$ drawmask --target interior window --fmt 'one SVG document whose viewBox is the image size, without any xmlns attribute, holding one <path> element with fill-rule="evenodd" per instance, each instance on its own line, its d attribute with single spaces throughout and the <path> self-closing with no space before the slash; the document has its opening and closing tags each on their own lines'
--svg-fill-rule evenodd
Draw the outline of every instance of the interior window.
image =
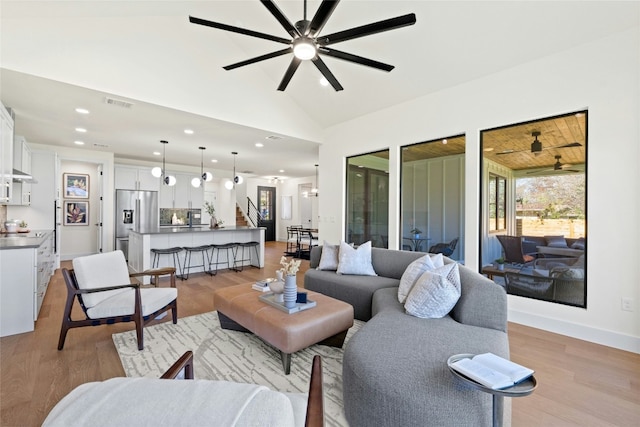
<svg viewBox="0 0 640 427">
<path fill-rule="evenodd" d="M 578 111 L 566 114 L 484 130 L 480 134 L 482 158 L 482 211 L 480 253 L 481 272 L 503 284 L 510 295 L 587 308 L 587 203 L 587 111 Z"/>
<path fill-rule="evenodd" d="M 407 250 L 440 253 L 460 261 L 464 252 L 464 205 L 465 135 L 457 135 L 403 146 L 401 150 L 401 220 L 399 249 Z"/>
</svg>

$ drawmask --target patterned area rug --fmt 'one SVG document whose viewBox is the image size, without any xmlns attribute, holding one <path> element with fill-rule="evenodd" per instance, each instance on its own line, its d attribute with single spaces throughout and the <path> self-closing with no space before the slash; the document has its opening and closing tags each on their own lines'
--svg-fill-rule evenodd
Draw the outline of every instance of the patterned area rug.
<svg viewBox="0 0 640 427">
<path fill-rule="evenodd" d="M 322 356 L 323 368 L 326 426 L 347 426 L 343 411 L 342 400 L 342 362 L 343 350 L 321 345 L 315 345 L 292 355 L 290 376 L 284 374 L 279 351 L 264 342 L 252 334 L 221 329 L 216 311 L 179 319 L 176 325 L 169 322 L 144 328 L 144 351 L 138 351 L 135 331 L 114 334 L 113 339 L 127 377 L 158 377 L 187 350 L 193 350 L 195 377 L 199 379 L 212 379 L 261 384 L 278 391 L 287 392 L 308 392 L 309 379 L 312 357 L 317 354 Z M 354 326 L 349 330 L 346 341 L 365 323 L 355 319 Z"/>
</svg>

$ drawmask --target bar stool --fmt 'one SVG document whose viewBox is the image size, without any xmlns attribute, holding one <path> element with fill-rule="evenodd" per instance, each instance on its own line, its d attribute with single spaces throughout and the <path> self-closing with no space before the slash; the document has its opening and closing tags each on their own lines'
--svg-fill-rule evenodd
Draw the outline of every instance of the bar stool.
<svg viewBox="0 0 640 427">
<path fill-rule="evenodd" d="M 251 247 L 255 248 L 256 256 L 259 269 L 260 261 L 259 252 L 258 250 L 259 242 L 255 241 L 251 241 L 249 242 L 240 242 L 236 243 L 236 251 L 234 257 L 234 270 L 238 271 L 242 271 L 244 266 L 244 261 L 248 261 L 251 266 L 251 250 L 250 252 Z M 239 260 L 237 256 L 240 249 L 242 249 L 242 258 Z M 248 258 L 245 258 L 245 248 L 249 251 Z M 241 264 L 239 270 L 236 264 L 238 262 Z"/>
<path fill-rule="evenodd" d="M 182 247 L 185 251 L 185 258 L 183 268 L 183 273 L 180 278 L 183 280 L 187 280 L 189 275 L 189 270 L 193 268 L 202 267 L 204 272 L 207 272 L 207 263 L 209 260 L 208 250 L 211 248 L 211 245 L 201 245 L 203 246 L 189 247 Z M 192 253 L 197 253 L 199 252 L 202 257 L 202 264 L 198 265 L 191 265 L 191 259 Z M 206 255 L 206 261 L 204 260 Z"/>
<path fill-rule="evenodd" d="M 235 252 L 237 252 L 236 248 L 237 244 L 235 243 L 227 243 L 223 244 L 215 244 L 211 245 L 212 251 L 210 260 L 209 265 L 209 269 L 208 273 L 214 277 L 217 273 L 218 269 L 218 265 L 227 263 L 227 269 L 231 269 L 231 263 L 230 252 L 233 257 L 233 265 L 235 270 Z M 220 250 L 226 250 L 226 261 L 219 261 Z M 216 262 L 213 262 L 213 255 L 217 249 L 216 258 Z M 215 270 L 210 269 L 213 264 L 215 266 Z"/>
<path fill-rule="evenodd" d="M 150 250 L 153 254 L 153 258 L 151 268 L 155 269 L 159 267 L 160 255 L 172 255 L 173 259 L 173 266 L 176 270 L 179 277 L 182 273 L 182 268 L 180 264 L 179 257 L 180 251 L 181 253 L 183 249 L 180 247 L 174 247 L 162 249 L 154 248 Z M 158 285 L 158 277 L 154 274 L 154 281 L 151 282 L 157 287 Z"/>
</svg>

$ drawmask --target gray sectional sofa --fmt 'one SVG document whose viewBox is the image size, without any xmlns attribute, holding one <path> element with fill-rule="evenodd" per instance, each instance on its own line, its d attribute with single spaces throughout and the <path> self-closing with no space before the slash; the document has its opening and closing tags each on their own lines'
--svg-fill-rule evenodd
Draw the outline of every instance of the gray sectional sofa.
<svg viewBox="0 0 640 427">
<path fill-rule="evenodd" d="M 449 315 L 439 319 L 422 319 L 407 314 L 397 297 L 397 287 L 406 268 L 411 262 L 425 254 L 421 253 L 372 248 L 372 264 L 378 276 L 355 276 L 339 275 L 334 271 L 317 271 L 322 249 L 321 245 L 311 251 L 310 268 L 305 274 L 304 287 L 353 304 L 356 318 L 368 322 L 350 339 L 345 348 L 343 367 L 343 390 L 345 414 L 351 427 L 366 426 L 489 426 L 492 422 L 492 395 L 474 389 L 457 381 L 448 370 L 446 363 L 449 356 L 461 353 L 475 354 L 489 352 L 509 358 L 507 331 L 507 299 L 505 289 L 465 266 L 459 266 L 461 285 L 461 297 Z M 510 405 L 505 401 L 505 426 L 510 423 Z M 455 262 L 445 257 L 445 263 Z"/>
</svg>

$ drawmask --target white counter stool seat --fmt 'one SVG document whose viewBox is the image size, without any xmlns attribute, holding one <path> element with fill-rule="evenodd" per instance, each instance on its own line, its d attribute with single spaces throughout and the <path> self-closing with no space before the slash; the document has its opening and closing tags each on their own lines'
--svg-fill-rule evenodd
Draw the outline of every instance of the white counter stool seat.
<svg viewBox="0 0 640 427">
<path fill-rule="evenodd" d="M 183 274 L 179 277 L 183 280 L 187 280 L 189 275 L 189 270 L 195 268 L 202 267 L 203 271 L 206 272 L 208 267 L 209 259 L 209 254 L 208 252 L 212 245 L 200 245 L 202 246 L 186 247 L 181 248 L 185 251 L 185 256 L 183 266 Z M 191 265 L 192 253 L 200 253 L 202 258 L 202 264 L 195 265 Z"/>
<path fill-rule="evenodd" d="M 258 248 L 260 243 L 256 241 L 251 241 L 249 242 L 237 242 L 235 251 L 234 260 L 234 270 L 238 271 L 242 271 L 244 266 L 244 262 L 248 261 L 250 265 L 252 260 L 251 253 L 252 246 L 255 250 L 257 262 L 257 265 L 260 266 L 260 258 Z M 239 260 L 238 253 L 242 248 L 242 256 Z M 247 255 L 244 250 L 248 250 L 248 258 Z"/>
<path fill-rule="evenodd" d="M 159 267 L 160 255 L 172 255 L 173 261 L 173 267 L 176 268 L 179 278 L 182 274 L 182 268 L 180 262 L 180 258 L 179 254 L 183 251 L 182 247 L 174 247 L 170 248 L 161 248 L 163 249 L 156 248 L 150 249 L 153 254 L 153 258 L 151 268 L 154 269 Z M 155 276 L 151 283 L 158 287 L 158 278 Z"/>
<path fill-rule="evenodd" d="M 217 273 L 218 269 L 218 265 L 225 264 L 227 269 L 235 268 L 235 255 L 237 251 L 236 249 L 237 243 L 229 243 L 219 244 L 215 244 L 211 245 L 212 250 L 209 265 L 209 269 L 208 273 L 214 277 Z M 224 250 L 226 252 L 226 256 L 225 260 L 221 261 L 219 260 L 220 252 Z M 215 252 L 216 261 L 213 263 L 214 253 Z M 214 269 L 210 268 L 214 265 Z"/>
</svg>

